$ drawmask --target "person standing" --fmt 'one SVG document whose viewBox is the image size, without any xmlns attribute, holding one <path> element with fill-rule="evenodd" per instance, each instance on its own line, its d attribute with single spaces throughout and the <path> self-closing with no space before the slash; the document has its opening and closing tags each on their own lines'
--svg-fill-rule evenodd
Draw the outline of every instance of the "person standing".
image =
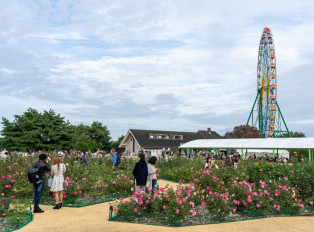
<svg viewBox="0 0 314 232">
<path fill-rule="evenodd" d="M 227 151 L 227 154 L 225 158 L 225 163 L 228 167 L 231 162 L 232 167 L 233 165 L 233 160 L 234 154 L 232 151 L 229 156 Z"/>
<path fill-rule="evenodd" d="M 219 169 L 218 165 L 215 163 L 214 164 L 211 157 L 207 157 L 205 165 L 205 170 L 210 170 L 215 167 L 217 169 Z"/>
<path fill-rule="evenodd" d="M 115 171 L 117 167 L 117 162 L 118 158 L 116 153 L 114 149 L 111 150 L 112 160 L 112 167 Z"/>
<path fill-rule="evenodd" d="M 148 169 L 147 183 L 146 186 L 147 187 L 153 191 L 156 189 L 157 185 L 157 172 L 158 172 L 161 170 L 155 167 L 155 166 L 157 159 L 155 156 L 153 156 L 148 160 L 149 164 L 147 165 Z"/>
<path fill-rule="evenodd" d="M 40 179 L 40 183 L 36 184 L 33 184 L 34 190 L 34 213 L 42 213 L 45 211 L 39 208 L 39 203 L 44 189 L 46 177 L 46 172 L 50 172 L 51 170 L 47 160 L 47 155 L 45 154 L 40 154 L 39 156 L 39 160 L 34 163 L 33 162 L 32 168 L 38 168 L 38 174 Z"/>
<path fill-rule="evenodd" d="M 63 200 L 63 196 L 64 184 L 63 186 L 64 180 L 64 174 L 66 171 L 66 167 L 62 162 L 61 164 L 61 160 L 59 156 L 56 156 L 52 162 L 51 173 L 53 177 L 52 184 L 50 191 L 54 193 L 55 195 L 55 199 L 56 203 L 55 207 L 52 208 L 54 209 L 58 209 L 62 207 Z"/>
<path fill-rule="evenodd" d="M 145 155 L 142 153 L 140 153 L 139 156 L 139 160 L 135 165 L 134 169 L 133 170 L 133 174 L 135 177 L 136 182 L 135 185 L 135 190 L 137 191 L 141 189 L 143 191 L 144 191 L 146 190 L 146 186 L 148 173 L 148 169 L 147 164 L 145 160 Z"/>
</svg>

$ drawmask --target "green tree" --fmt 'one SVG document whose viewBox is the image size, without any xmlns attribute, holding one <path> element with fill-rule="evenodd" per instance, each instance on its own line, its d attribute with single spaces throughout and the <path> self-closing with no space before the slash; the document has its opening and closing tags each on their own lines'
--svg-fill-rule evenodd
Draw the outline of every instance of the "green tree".
<svg viewBox="0 0 314 232">
<path fill-rule="evenodd" d="M 91 124 L 89 131 L 91 138 L 96 141 L 98 148 L 102 149 L 107 151 L 110 150 L 110 142 L 111 136 L 110 138 L 110 133 L 106 126 L 102 125 L 102 123 L 96 121 Z"/>
<path fill-rule="evenodd" d="M 306 137 L 304 133 L 302 132 L 295 132 L 291 131 L 290 133 L 291 137 Z M 285 133 L 280 136 L 278 137 L 284 138 L 289 137 L 288 133 Z"/>
<path fill-rule="evenodd" d="M 102 125 L 102 123 L 100 122 L 95 121 L 89 126 L 90 125 L 79 124 L 75 129 L 76 139 L 82 135 L 83 134 L 87 136 L 92 140 L 95 141 L 98 149 L 106 150 L 106 151 L 110 150 L 110 142 L 111 136 L 110 138 L 110 133 L 106 126 Z"/>
<path fill-rule="evenodd" d="M 97 144 L 95 140 L 91 139 L 89 135 L 83 134 L 82 134 L 76 138 L 75 144 L 75 148 L 78 150 L 85 151 L 83 152 L 90 151 L 96 151 L 97 149 Z"/>
<path fill-rule="evenodd" d="M 7 118 L 2 118 L 2 122 L 3 128 L 1 132 L 2 133 L 4 146 L 11 150 L 47 150 L 64 148 L 65 149 L 70 149 L 73 142 L 74 131 L 69 122 L 65 122 L 63 117 L 59 114 L 57 115 L 53 110 L 45 111 L 41 113 L 34 109 L 30 108 L 21 115 L 14 115 L 14 119 L 11 123 Z"/>
<path fill-rule="evenodd" d="M 229 137 L 231 134 L 232 138 L 259 138 L 259 132 L 257 128 L 249 125 L 241 125 L 239 126 L 235 126 L 232 132 L 228 132 L 228 134 L 226 133 Z"/>
</svg>

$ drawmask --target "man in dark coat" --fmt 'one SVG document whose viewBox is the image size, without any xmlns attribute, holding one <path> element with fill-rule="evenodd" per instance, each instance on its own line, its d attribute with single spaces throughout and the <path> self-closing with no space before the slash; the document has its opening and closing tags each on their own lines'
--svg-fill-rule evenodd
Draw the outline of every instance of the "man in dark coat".
<svg viewBox="0 0 314 232">
<path fill-rule="evenodd" d="M 145 191 L 146 187 L 147 178 L 148 174 L 148 169 L 147 164 L 145 160 L 145 155 L 142 153 L 140 153 L 139 156 L 139 162 L 137 162 L 133 170 L 133 174 L 135 177 L 136 182 L 135 185 L 135 190 L 137 191 L 141 189 L 141 190 Z"/>
<path fill-rule="evenodd" d="M 39 160 L 34 163 L 33 163 L 32 167 L 34 168 L 38 168 L 38 172 L 41 182 L 37 184 L 33 184 L 34 188 L 34 194 L 35 192 L 34 201 L 34 213 L 41 213 L 45 212 L 43 210 L 39 208 L 39 203 L 44 189 L 46 177 L 46 172 L 50 172 L 52 170 L 47 162 L 47 155 L 43 154 L 40 154 L 39 156 Z"/>
</svg>

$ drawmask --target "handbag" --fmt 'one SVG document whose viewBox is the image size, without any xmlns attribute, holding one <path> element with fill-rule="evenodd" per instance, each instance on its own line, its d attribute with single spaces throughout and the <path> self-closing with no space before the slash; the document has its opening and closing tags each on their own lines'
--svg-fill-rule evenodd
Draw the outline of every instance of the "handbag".
<svg viewBox="0 0 314 232">
<path fill-rule="evenodd" d="M 48 187 L 52 187 L 52 184 L 53 180 L 54 179 L 50 178 L 48 180 Z"/>
<path fill-rule="evenodd" d="M 66 179 L 65 181 L 64 179 L 63 186 L 64 189 L 68 187 L 68 183 Z"/>
</svg>

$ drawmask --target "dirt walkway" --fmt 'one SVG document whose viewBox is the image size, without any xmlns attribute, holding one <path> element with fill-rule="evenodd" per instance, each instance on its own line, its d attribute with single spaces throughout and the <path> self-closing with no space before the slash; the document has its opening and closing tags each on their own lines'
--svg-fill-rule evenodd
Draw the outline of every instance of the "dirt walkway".
<svg viewBox="0 0 314 232">
<path fill-rule="evenodd" d="M 314 231 L 314 217 L 287 217 L 263 219 L 259 219 L 255 220 L 220 224 L 188 227 L 173 228 L 126 223 L 114 222 L 108 222 L 109 211 L 109 207 L 108 203 L 99 204 L 80 208 L 71 208 L 65 207 L 60 210 L 53 210 L 51 206 L 45 206 L 43 205 L 40 207 L 46 211 L 42 214 L 35 214 L 34 220 L 32 222 L 18 231 L 43 232 L 57 232 L 62 231 L 77 232 L 100 231 L 113 232 L 120 231 L 135 232 L 146 231 L 144 232 L 163 231 L 195 232 L 212 231 L 223 232 L 230 231 L 234 232 L 259 231 L 276 232 L 280 231 L 285 232 L 291 232 Z M 176 186 L 176 183 L 162 180 L 159 180 L 160 187 L 164 187 L 168 184 L 171 186 Z"/>
</svg>

